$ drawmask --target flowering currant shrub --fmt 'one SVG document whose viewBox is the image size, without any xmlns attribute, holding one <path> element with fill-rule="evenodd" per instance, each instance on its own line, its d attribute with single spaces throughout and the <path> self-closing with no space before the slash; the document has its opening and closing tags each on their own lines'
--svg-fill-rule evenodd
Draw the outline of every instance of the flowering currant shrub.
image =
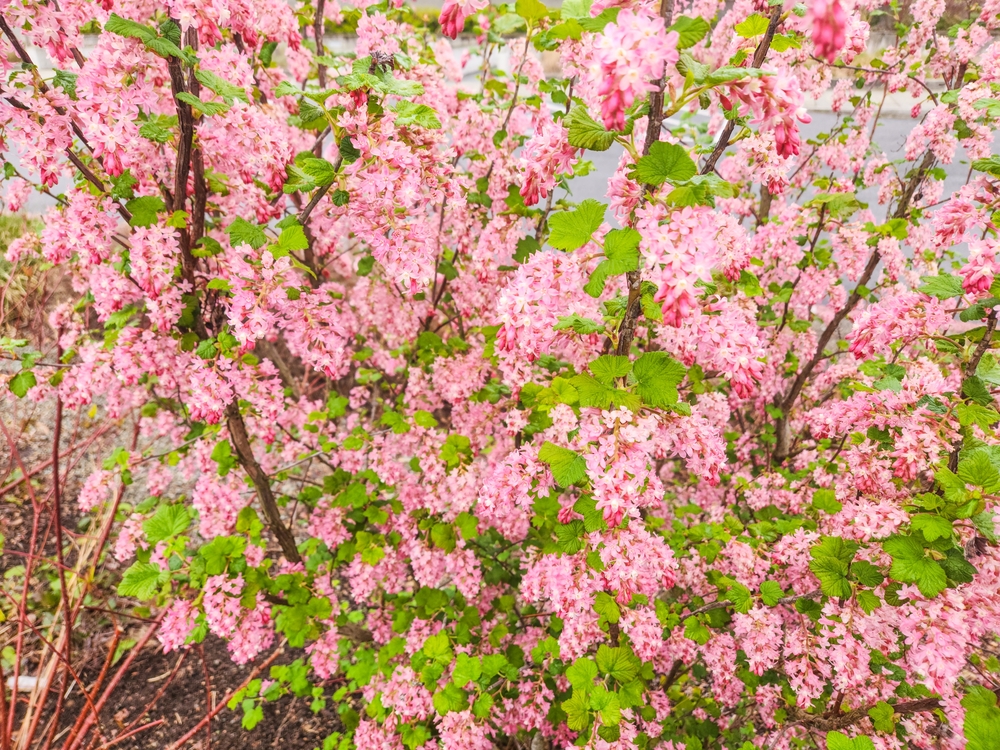
<svg viewBox="0 0 1000 750">
<path fill-rule="evenodd" d="M 242 664 L 282 646 L 295 657 L 234 694 L 250 728 L 262 718 L 261 704 L 291 693 L 338 709 L 325 748 L 730 748 L 995 748 L 999 733 L 997 635 L 1000 630 L 1000 557 L 995 526 L 1000 494 L 1000 352 L 994 351 L 1000 295 L 1000 160 L 990 150 L 1000 106 L 1000 11 L 994 2 L 949 29 L 941 2 L 883 6 L 871 1 L 568 0 L 557 10 L 531 0 L 491 7 L 479 0 L 445 0 L 437 36 L 402 2 L 288 5 L 281 0 L 61 0 L 4 2 L 0 110 L 9 210 L 37 191 L 52 199 L 41 231 L 15 240 L 6 258 L 48 264 L 68 279 L 51 310 L 49 343 L 4 340 L 21 364 L 6 374 L 5 398 L 55 402 L 68 411 L 100 410 L 135 429 L 75 498 L 81 512 L 116 513 L 114 556 L 123 568 L 119 592 L 153 609 L 163 650 L 185 649 L 214 634 Z M 910 97 L 912 125 L 903 150 L 891 157 L 873 141 L 887 97 Z M 603 150 L 619 156 L 603 203 L 567 193 Z M 837 117 L 828 131 L 806 138 L 807 103 L 826 95 Z M 321 30 L 348 18 L 358 29 L 347 54 L 331 52 Z M 947 165 L 964 158 L 960 181 L 946 191 Z M 870 52 L 873 23 L 890 46 Z"/>
</svg>

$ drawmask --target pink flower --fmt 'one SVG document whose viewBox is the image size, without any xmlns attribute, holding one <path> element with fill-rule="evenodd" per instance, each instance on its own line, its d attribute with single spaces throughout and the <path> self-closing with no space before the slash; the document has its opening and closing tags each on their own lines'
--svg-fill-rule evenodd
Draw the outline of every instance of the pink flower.
<svg viewBox="0 0 1000 750">
<path fill-rule="evenodd" d="M 611 130 L 623 130 L 625 126 L 625 113 L 641 95 L 656 89 L 655 81 L 663 76 L 665 67 L 676 63 L 679 58 L 677 47 L 679 36 L 676 31 L 666 32 L 664 20 L 658 15 L 653 16 L 624 9 L 619 14 L 616 22 L 607 26 L 594 45 L 592 73 L 600 82 L 598 94 L 602 97 L 601 113 L 605 127 Z"/>
<path fill-rule="evenodd" d="M 846 42 L 846 36 L 847 14 L 841 4 L 840 0 L 813 0 L 810 9 L 810 15 L 812 19 L 812 39 L 816 56 L 826 59 L 831 65 L 835 60 L 838 53 L 844 46 Z"/>
</svg>

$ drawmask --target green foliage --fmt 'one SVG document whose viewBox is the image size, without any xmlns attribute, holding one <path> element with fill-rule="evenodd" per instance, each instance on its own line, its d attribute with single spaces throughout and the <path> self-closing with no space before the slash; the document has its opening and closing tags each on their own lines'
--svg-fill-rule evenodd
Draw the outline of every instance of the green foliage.
<svg viewBox="0 0 1000 750">
<path fill-rule="evenodd" d="M 539 460 L 548 464 L 556 481 L 560 486 L 565 487 L 578 483 L 586 476 L 586 461 L 580 454 L 575 451 L 557 446 L 550 442 L 545 442 L 539 452 Z"/>
<path fill-rule="evenodd" d="M 572 251 L 581 247 L 591 240 L 592 234 L 603 224 L 606 205 L 591 199 L 586 199 L 574 210 L 555 214 L 549 220 L 550 231 L 549 242 L 555 248 L 566 251 Z"/>
<path fill-rule="evenodd" d="M 652 146 L 648 155 L 644 156 L 637 161 L 636 170 L 638 179 L 644 183 L 655 185 L 659 185 L 665 182 L 677 183 L 688 180 L 697 174 L 697 167 L 684 148 L 679 145 L 657 141 Z"/>
<path fill-rule="evenodd" d="M 925 554 L 926 550 L 914 536 L 894 536 L 883 542 L 883 549 L 894 559 L 890 574 L 893 579 L 905 583 L 916 583 L 922 594 L 929 597 L 937 596 L 947 585 L 947 577 L 940 563 Z"/>
</svg>

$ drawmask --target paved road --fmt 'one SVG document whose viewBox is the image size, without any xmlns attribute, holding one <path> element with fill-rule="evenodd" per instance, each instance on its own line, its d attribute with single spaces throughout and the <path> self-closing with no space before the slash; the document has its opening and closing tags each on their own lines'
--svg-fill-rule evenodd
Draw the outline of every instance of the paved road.
<svg viewBox="0 0 1000 750">
<path fill-rule="evenodd" d="M 574 179 L 572 183 L 572 199 L 578 201 L 590 198 L 606 202 L 607 181 L 616 168 L 622 150 L 616 146 L 605 152 L 588 152 L 587 158 L 593 162 L 594 168 L 590 174 Z M 890 159 L 902 158 L 906 139 L 915 122 L 907 115 L 892 114 L 881 118 L 874 138 L 876 143 L 884 149 Z M 950 194 L 966 182 L 969 170 L 968 160 L 961 150 L 952 164 L 946 166 L 945 196 Z M 835 125 L 837 118 L 832 113 L 812 111 L 812 123 L 801 126 L 803 139 L 828 131 Z M 32 213 L 41 213 L 52 203 L 47 197 L 34 193 L 28 203 L 27 210 Z M 881 213 L 876 198 L 877 190 L 865 190 L 858 197 L 868 203 L 877 216 Z M 1000 152 L 1000 133 L 996 136 L 994 152 Z M 60 185 L 61 189 L 68 189 L 67 185 Z"/>
<path fill-rule="evenodd" d="M 607 180 L 617 166 L 621 151 L 617 146 L 605 152 L 588 152 L 588 157 L 594 164 L 594 170 L 587 176 L 574 179 L 572 183 L 572 199 L 580 201 L 589 197 L 606 203 Z M 894 114 L 881 118 L 875 134 L 875 143 L 883 149 L 890 160 L 903 158 L 906 140 L 915 123 L 908 115 Z M 961 148 L 952 164 L 944 166 L 947 174 L 943 194 L 948 195 L 964 185 L 969 172 L 969 161 Z M 801 126 L 803 140 L 827 132 L 836 124 L 837 118 L 833 113 L 812 111 L 812 123 Z M 867 203 L 877 217 L 885 210 L 877 204 L 877 189 L 869 189 L 859 193 L 859 199 Z M 1000 132 L 994 139 L 994 153 L 1000 152 Z"/>
</svg>

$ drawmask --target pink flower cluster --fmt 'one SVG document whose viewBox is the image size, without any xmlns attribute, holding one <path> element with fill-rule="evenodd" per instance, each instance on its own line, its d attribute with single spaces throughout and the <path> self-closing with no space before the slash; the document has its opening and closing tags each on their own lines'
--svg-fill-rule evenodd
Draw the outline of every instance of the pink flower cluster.
<svg viewBox="0 0 1000 750">
<path fill-rule="evenodd" d="M 626 8 L 620 12 L 616 22 L 608 25 L 594 43 L 591 70 L 593 78 L 600 81 L 601 113 L 605 127 L 610 130 L 623 130 L 625 126 L 625 113 L 640 96 L 657 89 L 656 81 L 662 77 L 667 66 L 673 65 L 679 58 L 677 47 L 679 36 L 676 31 L 667 31 L 662 17 Z"/>
<path fill-rule="evenodd" d="M 803 123 L 811 123 L 811 117 L 802 105 L 803 96 L 796 78 L 764 66 L 763 75 L 740 78 L 728 85 L 729 96 L 722 97 L 724 106 L 730 110 L 733 104 L 728 97 L 732 96 L 741 115 L 752 116 L 752 122 L 759 125 L 761 132 L 773 132 L 777 154 L 787 157 L 798 155 L 802 146 L 796 121 Z"/>
</svg>

